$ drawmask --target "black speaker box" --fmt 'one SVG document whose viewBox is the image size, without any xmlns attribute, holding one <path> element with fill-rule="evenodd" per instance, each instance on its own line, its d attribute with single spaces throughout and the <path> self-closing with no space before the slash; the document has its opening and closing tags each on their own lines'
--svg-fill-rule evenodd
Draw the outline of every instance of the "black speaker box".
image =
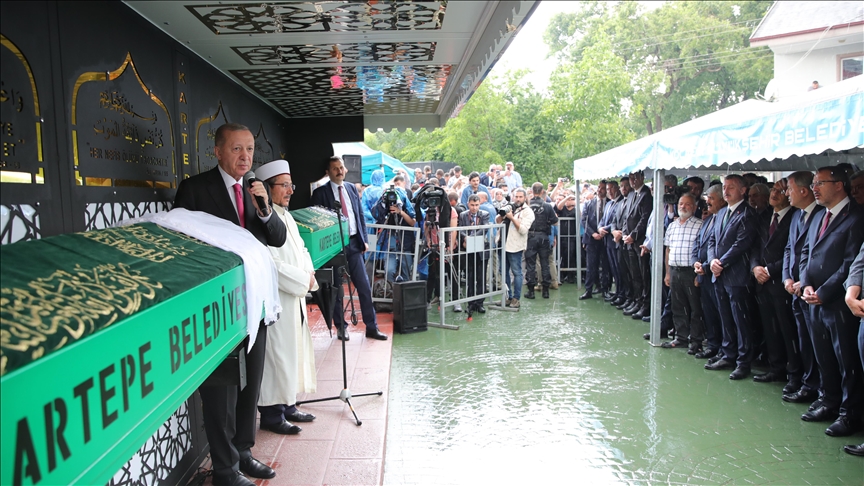
<svg viewBox="0 0 864 486">
<path fill-rule="evenodd" d="M 425 331 L 427 330 L 426 287 L 426 281 L 411 281 L 407 282 L 400 282 L 393 284 L 393 315 L 394 331 L 401 334 Z"/>
<path fill-rule="evenodd" d="M 362 183 L 362 157 L 359 155 L 350 155 L 346 154 L 342 156 L 344 165 L 347 170 L 344 181 L 352 183 Z"/>
</svg>

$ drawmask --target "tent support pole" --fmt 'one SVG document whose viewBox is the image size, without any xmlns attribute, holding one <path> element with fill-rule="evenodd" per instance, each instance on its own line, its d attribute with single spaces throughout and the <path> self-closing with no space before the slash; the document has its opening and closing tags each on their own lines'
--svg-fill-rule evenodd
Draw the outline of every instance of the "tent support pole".
<svg viewBox="0 0 864 486">
<path fill-rule="evenodd" d="M 577 203 L 575 206 L 575 215 L 577 231 L 576 232 L 576 268 L 577 266 L 576 277 L 577 289 L 581 289 L 583 285 L 582 282 L 582 261 L 581 254 L 582 242 L 581 233 L 582 229 L 581 224 L 581 193 L 578 193 L 581 187 L 581 181 L 577 179 L 575 181 L 577 193 Z"/>
<path fill-rule="evenodd" d="M 663 194 L 665 170 L 655 168 L 653 178 L 654 195 L 653 202 L 654 207 L 652 212 L 653 224 L 651 262 L 651 290 L 650 311 L 651 315 L 650 322 L 650 344 L 655 347 L 660 345 L 663 282 L 665 270 L 664 228 L 663 227 L 664 215 Z"/>
</svg>

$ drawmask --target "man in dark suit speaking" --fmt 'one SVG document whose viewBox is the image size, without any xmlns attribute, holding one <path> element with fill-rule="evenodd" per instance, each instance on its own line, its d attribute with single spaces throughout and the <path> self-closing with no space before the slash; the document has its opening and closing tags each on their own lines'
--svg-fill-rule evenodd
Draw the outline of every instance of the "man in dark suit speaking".
<svg viewBox="0 0 864 486">
<path fill-rule="evenodd" d="M 353 184 L 343 184 L 347 171 L 341 158 L 336 155 L 326 161 L 325 171 L 329 178 L 329 182 L 318 188 L 312 193 L 310 204 L 335 210 L 348 220 L 349 238 L 345 248 L 347 259 L 348 270 L 359 297 L 362 316 L 366 327 L 366 337 L 385 341 L 388 337 L 378 330 L 376 314 L 373 305 L 371 288 L 364 266 L 363 255 L 368 249 L 367 230 L 357 189 Z M 337 328 L 337 338 L 346 341 L 350 339 L 346 328 L 343 306 L 344 291 L 342 285 L 336 285 L 337 293 L 333 316 L 334 323 Z M 336 208 L 335 201 L 341 202 L 341 208 Z"/>
<path fill-rule="evenodd" d="M 285 226 L 278 217 L 272 217 L 267 192 L 262 183 L 257 181 L 244 189 L 243 176 L 251 169 L 255 143 L 253 135 L 247 127 L 237 124 L 224 124 L 217 129 L 215 137 L 215 152 L 218 162 L 218 167 L 182 181 L 175 196 L 174 207 L 195 211 L 202 211 L 237 224 L 247 229 L 264 245 L 279 247 L 285 243 L 287 232 Z M 213 468 L 213 485 L 248 486 L 254 484 L 237 471 L 252 477 L 267 479 L 275 477 L 275 471 L 251 456 L 251 449 L 255 442 L 257 405 L 262 376 L 266 344 L 266 328 L 262 321 L 255 330 L 255 323 L 249 322 L 249 332 L 257 331 L 256 344 L 246 353 L 247 386 L 241 391 L 238 386 L 204 386 L 199 389 L 202 402 L 204 425 L 209 444 Z M 260 207 L 253 196 L 264 198 L 264 207 Z"/>
</svg>

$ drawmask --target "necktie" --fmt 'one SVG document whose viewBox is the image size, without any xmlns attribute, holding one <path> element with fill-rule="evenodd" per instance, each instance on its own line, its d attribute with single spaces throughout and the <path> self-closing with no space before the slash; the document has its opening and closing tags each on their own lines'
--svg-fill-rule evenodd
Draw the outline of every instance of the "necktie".
<svg viewBox="0 0 864 486">
<path fill-rule="evenodd" d="M 605 203 L 605 199 L 601 199 L 598 203 L 599 208 L 598 209 L 598 225 L 601 220 L 602 220 L 604 212 Z"/>
<path fill-rule="evenodd" d="M 778 224 L 778 221 L 779 213 L 775 212 L 773 215 L 772 221 L 769 227 L 769 238 L 772 237 L 777 228 Z"/>
<path fill-rule="evenodd" d="M 732 213 L 731 209 L 727 208 L 727 211 L 722 224 L 721 227 L 721 232 L 725 231 L 725 229 L 728 223 L 731 218 L 731 213 Z"/>
<path fill-rule="evenodd" d="M 819 234 L 819 239 L 821 240 L 830 222 L 831 216 L 832 214 L 830 210 L 826 210 L 826 213 L 822 227 Z"/>
<path fill-rule="evenodd" d="M 347 206 L 345 203 L 345 196 L 343 186 L 339 185 L 339 189 L 341 208 L 342 215 L 347 219 L 349 219 L 349 216 Z"/>
<path fill-rule="evenodd" d="M 245 228 L 244 208 L 244 204 L 241 185 L 238 183 L 233 186 L 236 200 L 237 210 L 239 218 L 240 226 Z"/>
</svg>

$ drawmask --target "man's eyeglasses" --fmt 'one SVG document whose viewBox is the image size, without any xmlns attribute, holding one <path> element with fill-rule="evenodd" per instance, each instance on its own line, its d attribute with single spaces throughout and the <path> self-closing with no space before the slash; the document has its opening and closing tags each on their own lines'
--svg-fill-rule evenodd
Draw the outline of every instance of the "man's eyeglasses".
<svg viewBox="0 0 864 486">
<path fill-rule="evenodd" d="M 821 186 L 827 183 L 834 183 L 839 182 L 841 181 L 832 180 L 828 180 L 826 181 L 819 181 L 815 182 L 810 185 L 811 190 Z"/>
<path fill-rule="evenodd" d="M 278 184 L 271 184 L 271 187 L 282 187 L 286 191 L 289 187 L 292 191 L 296 190 L 296 186 L 293 184 L 285 183 L 282 183 Z"/>
</svg>

